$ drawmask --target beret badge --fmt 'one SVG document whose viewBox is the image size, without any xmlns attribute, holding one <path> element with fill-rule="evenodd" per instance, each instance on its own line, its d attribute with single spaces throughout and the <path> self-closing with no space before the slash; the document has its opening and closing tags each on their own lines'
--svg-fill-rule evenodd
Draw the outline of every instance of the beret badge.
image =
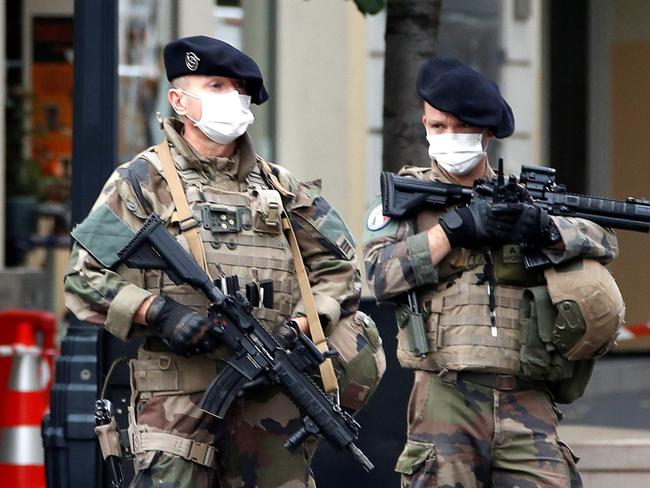
<svg viewBox="0 0 650 488">
<path fill-rule="evenodd" d="M 196 71 L 198 67 L 200 59 L 196 54 L 190 51 L 186 52 L 185 59 L 185 63 L 188 69 L 192 71 Z"/>
</svg>

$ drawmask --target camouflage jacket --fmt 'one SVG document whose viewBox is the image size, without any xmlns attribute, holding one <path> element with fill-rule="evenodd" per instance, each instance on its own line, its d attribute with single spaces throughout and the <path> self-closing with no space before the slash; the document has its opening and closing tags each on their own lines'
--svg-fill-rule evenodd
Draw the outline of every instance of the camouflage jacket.
<svg viewBox="0 0 650 488">
<path fill-rule="evenodd" d="M 441 268 L 449 266 L 454 257 L 454 250 L 436 266 L 432 264 L 427 235 L 427 228 L 416 229 L 415 218 L 400 220 L 384 218 L 381 213 L 381 198 L 377 197 L 371 204 L 364 233 L 364 257 L 368 282 L 378 301 L 387 300 L 398 296 L 414 288 L 434 285 L 440 281 Z M 555 265 L 579 257 L 587 257 L 596 259 L 603 263 L 611 261 L 618 253 L 617 239 L 613 232 L 587 220 L 577 218 L 551 217 L 558 229 L 561 236 L 561 243 L 541 250 Z M 399 174 L 419 179 L 449 183 L 458 183 L 434 162 L 432 167 L 426 168 L 406 166 L 400 170 Z M 486 176 L 490 177 L 495 174 L 489 168 Z"/>
<path fill-rule="evenodd" d="M 270 165 L 273 173 L 281 185 L 290 192 L 282 201 L 293 224 L 312 287 L 319 315 L 324 319 L 324 325 L 337 322 L 339 318 L 350 315 L 357 310 L 361 292 L 360 275 L 351 234 L 339 215 L 320 194 L 320 182 L 300 183 L 285 169 L 277 165 Z M 133 317 L 142 302 L 153 293 L 146 289 L 143 271 L 129 269 L 117 262 L 117 257 L 107 264 L 105 259 L 103 264 L 76 237 L 65 279 L 65 301 L 68 308 L 78 319 L 101 325 L 114 335 L 125 340 L 135 333 L 146 331 L 146 327 L 133 323 Z M 82 229 L 86 231 L 84 242 L 92 242 L 93 247 L 110 247 L 111 242 L 118 238 L 119 228 L 106 221 L 102 222 L 102 215 L 116 216 L 136 232 L 151 212 L 158 214 L 168 225 L 170 232 L 177 234 L 170 222 L 174 207 L 169 187 L 158 171 L 145 158 L 137 158 L 118 167 L 109 178 L 86 220 L 80 226 L 93 217 L 97 224 Z M 163 129 L 170 146 L 175 168 L 186 178 L 198 178 L 205 184 L 217 189 L 237 192 L 246 190 L 248 174 L 262 161 L 255 153 L 251 140 L 246 134 L 239 139 L 235 155 L 231 158 L 209 158 L 196 153 L 183 137 L 180 122 L 173 119 L 165 119 Z M 293 315 L 303 315 L 304 306 L 301 299 L 293 308 Z"/>
</svg>

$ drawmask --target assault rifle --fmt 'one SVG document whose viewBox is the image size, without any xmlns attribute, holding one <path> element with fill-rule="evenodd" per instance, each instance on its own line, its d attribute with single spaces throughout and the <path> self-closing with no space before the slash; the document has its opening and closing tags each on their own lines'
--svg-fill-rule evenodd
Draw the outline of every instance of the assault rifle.
<svg viewBox="0 0 650 488">
<path fill-rule="evenodd" d="M 503 173 L 503 162 L 500 158 L 497 174 L 493 179 L 477 179 L 473 187 L 401 177 L 389 172 L 382 172 L 381 177 L 382 207 L 384 216 L 402 218 L 426 206 L 443 208 L 448 206 L 468 204 L 475 198 L 488 198 L 495 202 L 515 202 L 530 198 L 533 204 L 546 210 L 549 215 L 580 218 L 587 219 L 605 227 L 642 232 L 648 232 L 650 228 L 650 204 L 647 200 L 630 197 L 624 200 L 618 200 L 568 193 L 565 186 L 555 183 L 555 170 L 551 168 L 522 165 L 519 180 L 512 174 L 506 183 Z M 528 259 L 524 260 L 527 267 L 535 267 L 544 264 L 530 254 L 526 252 Z"/>
<path fill-rule="evenodd" d="M 234 399 L 252 384 L 281 384 L 288 395 L 299 408 L 303 416 L 302 427 L 290 436 L 283 446 L 292 451 L 310 436 L 321 435 L 337 449 L 347 449 L 366 471 L 373 469 L 372 463 L 354 443 L 357 439 L 360 425 L 334 402 L 311 380 L 309 373 L 325 360 L 324 356 L 306 336 L 301 334 L 285 349 L 251 313 L 251 306 L 240 293 L 225 295 L 175 239 L 168 233 L 159 217 L 154 214 L 147 219 L 142 228 L 118 254 L 123 263 L 132 268 L 164 270 L 175 284 L 188 284 L 203 292 L 210 301 L 208 315 L 212 325 L 209 333 L 217 335 L 220 341 L 231 350 L 232 356 L 223 370 L 218 373 L 206 391 L 199 406 L 207 413 L 223 418 Z"/>
<path fill-rule="evenodd" d="M 582 218 L 590 220 L 602 226 L 647 233 L 650 229 L 650 204 L 647 200 L 630 197 L 624 200 L 618 200 L 568 193 L 565 186 L 555 183 L 555 170 L 551 168 L 522 165 L 518 184 L 526 189 L 534 204 L 546 210 L 550 215 Z M 499 159 L 499 168 L 494 178 L 476 180 L 473 188 L 454 184 L 417 180 L 413 178 L 401 177 L 389 172 L 381 172 L 381 184 L 383 215 L 390 217 L 402 218 L 425 206 L 442 207 L 467 204 L 477 196 L 491 198 L 495 201 L 515 201 L 522 194 L 514 188 L 517 184 L 517 176 L 511 175 L 506 183 L 503 174 L 503 162 Z"/>
</svg>

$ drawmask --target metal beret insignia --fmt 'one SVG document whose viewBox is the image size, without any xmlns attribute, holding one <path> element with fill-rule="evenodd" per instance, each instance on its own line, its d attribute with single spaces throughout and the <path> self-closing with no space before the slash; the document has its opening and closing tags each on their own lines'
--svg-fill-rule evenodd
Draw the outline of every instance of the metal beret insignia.
<svg viewBox="0 0 650 488">
<path fill-rule="evenodd" d="M 196 71 L 198 67 L 200 59 L 195 53 L 191 52 L 186 52 L 185 59 L 185 63 L 188 69 L 192 71 Z"/>
</svg>

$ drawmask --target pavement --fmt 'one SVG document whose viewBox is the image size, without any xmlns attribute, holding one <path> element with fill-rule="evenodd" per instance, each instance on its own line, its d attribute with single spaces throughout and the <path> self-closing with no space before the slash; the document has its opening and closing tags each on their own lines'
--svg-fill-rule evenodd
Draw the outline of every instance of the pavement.
<svg viewBox="0 0 650 488">
<path fill-rule="evenodd" d="M 650 354 L 629 353 L 608 355 L 598 360 L 591 380 L 583 397 L 570 405 L 559 405 L 565 416 L 559 428 L 559 436 L 568 443 L 581 458 L 579 465 L 586 488 L 650 488 Z M 412 370 L 400 368 L 395 355 L 396 348 L 394 315 L 389 306 L 378 307 L 373 300 L 363 300 L 362 309 L 375 319 L 382 334 L 387 360 L 387 371 L 371 401 L 372 408 L 363 409 L 356 418 L 362 426 L 358 445 L 375 465 L 375 469 L 366 474 L 348 453 L 337 451 L 324 442 L 319 446 L 313 466 L 319 488 L 395 487 L 401 483 L 393 468 L 405 442 L 407 402 L 413 378 Z M 650 351 L 650 340 L 646 351 Z"/>
<path fill-rule="evenodd" d="M 579 465 L 585 488 L 650 488 L 650 358 L 646 355 L 611 355 L 598 361 L 591 380 L 583 397 L 570 405 L 560 405 L 565 417 L 559 429 L 560 436 L 580 458 Z"/>
</svg>

